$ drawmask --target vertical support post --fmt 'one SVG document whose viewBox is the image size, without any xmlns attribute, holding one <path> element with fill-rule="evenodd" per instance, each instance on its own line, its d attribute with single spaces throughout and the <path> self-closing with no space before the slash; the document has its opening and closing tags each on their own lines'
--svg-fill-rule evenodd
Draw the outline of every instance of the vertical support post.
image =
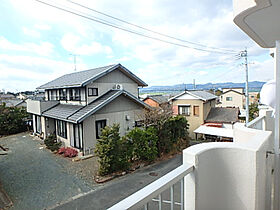
<svg viewBox="0 0 280 210">
<path fill-rule="evenodd" d="M 157 209 L 161 210 L 162 208 L 162 196 L 163 195 L 159 194 L 159 208 Z"/>
<path fill-rule="evenodd" d="M 180 191 L 181 197 L 180 196 L 181 200 L 181 208 L 179 209 L 183 210 L 184 208 L 185 203 L 184 205 L 184 198 L 185 200 L 184 195 L 184 179 L 185 178 L 181 179 L 180 183 L 181 189 L 181 193 Z"/>
<path fill-rule="evenodd" d="M 171 208 L 169 209 L 174 210 L 174 185 L 172 185 L 170 189 L 170 194 Z"/>
<path fill-rule="evenodd" d="M 246 99 L 246 128 L 249 122 L 249 98 L 248 87 L 249 89 L 248 84 L 248 61 L 247 56 L 248 58 L 247 50 L 246 48 L 244 52 L 245 56 L 244 54 L 245 61 L 245 65 L 246 79 L 245 95 Z"/>
<path fill-rule="evenodd" d="M 280 118 L 279 120 L 280 115 L 279 110 L 280 112 L 280 42 L 278 39 L 276 42 L 275 56 L 274 54 L 275 64 L 275 77 L 276 87 L 275 94 L 276 92 L 275 101 L 276 99 L 275 104 L 276 105 L 275 110 L 275 128 L 274 149 L 275 157 L 274 162 L 275 166 L 274 171 L 274 197 L 273 208 L 276 210 L 276 209 L 280 209 L 279 202 L 279 177 L 280 179 L 279 172 L 279 149 L 280 125 Z"/>
</svg>

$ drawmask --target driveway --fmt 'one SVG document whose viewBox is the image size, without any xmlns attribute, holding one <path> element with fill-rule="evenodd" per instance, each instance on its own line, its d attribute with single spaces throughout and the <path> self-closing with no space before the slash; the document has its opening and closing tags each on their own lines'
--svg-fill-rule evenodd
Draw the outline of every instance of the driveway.
<svg viewBox="0 0 280 210">
<path fill-rule="evenodd" d="M 2 138 L 0 138 L 0 145 L 10 148 L 7 156 L 0 156 L 0 180 L 4 189 L 10 197 L 14 204 L 11 209 L 25 210 L 26 209 L 44 209 L 48 208 L 60 210 L 65 209 L 69 210 L 74 209 L 106 209 L 116 203 L 167 173 L 182 164 L 182 155 L 178 155 L 174 158 L 156 163 L 138 170 L 133 173 L 120 177 L 104 184 L 97 185 L 93 180 L 94 166 L 96 163 L 94 158 L 77 162 L 73 162 L 69 159 L 53 154 L 48 150 L 42 148 L 42 141 L 34 140 L 28 133 L 24 133 Z M 157 176 L 152 176 L 151 172 L 155 175 Z"/>
<path fill-rule="evenodd" d="M 16 209 L 20 210 L 29 209 L 44 209 L 66 200 L 78 194 L 87 192 L 96 188 L 97 186 L 85 171 L 85 174 L 81 173 L 81 166 L 87 162 L 73 162 L 69 159 L 58 156 L 43 148 L 40 140 L 35 140 L 27 133 L 22 133 L 16 135 L 0 138 L 0 144 L 5 147 L 9 148 L 8 155 L 4 155 L 0 156 L 0 181 L 4 189 L 14 204 L 11 209 Z"/>
</svg>

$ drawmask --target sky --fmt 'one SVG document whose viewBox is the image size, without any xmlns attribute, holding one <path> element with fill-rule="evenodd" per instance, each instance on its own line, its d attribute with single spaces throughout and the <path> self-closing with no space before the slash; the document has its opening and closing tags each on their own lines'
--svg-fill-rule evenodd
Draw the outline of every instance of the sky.
<svg viewBox="0 0 280 210">
<path fill-rule="evenodd" d="M 106 21 L 133 31 L 167 41 L 187 46 L 183 47 L 166 43 L 136 35 L 65 12 L 33 0 L 2 0 L 0 6 L 0 90 L 17 92 L 21 91 L 32 90 L 45 83 L 65 74 L 74 72 L 74 58 L 72 54 L 76 54 L 76 65 L 77 71 L 84 70 L 116 63 L 120 63 L 146 82 L 150 86 L 192 83 L 195 78 L 196 84 L 227 82 L 245 82 L 244 59 L 237 60 L 234 53 L 227 53 L 233 51 L 238 53 L 247 47 L 249 63 L 249 81 L 267 81 L 273 78 L 273 60 L 269 55 L 269 50 L 261 48 L 255 43 L 233 23 L 232 0 L 216 0 L 214 4 L 212 0 L 179 0 L 175 1 L 167 0 L 143 0 L 139 1 L 123 0 L 119 1 L 111 0 L 76 0 L 77 3 L 154 31 L 184 40 L 211 47 L 226 49 L 222 54 L 191 49 L 194 47 L 203 48 L 186 42 L 182 42 L 139 29 L 78 6 L 66 0 L 55 1 L 49 0 L 41 0 L 80 13 L 92 18 L 101 18 Z M 211 48 L 206 48 L 212 51 L 217 51 Z"/>
</svg>

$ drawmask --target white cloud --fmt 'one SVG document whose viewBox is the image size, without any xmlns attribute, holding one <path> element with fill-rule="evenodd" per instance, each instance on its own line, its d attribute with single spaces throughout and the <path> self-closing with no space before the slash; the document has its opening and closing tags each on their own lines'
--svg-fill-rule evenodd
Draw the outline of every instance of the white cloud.
<svg viewBox="0 0 280 210">
<path fill-rule="evenodd" d="M 50 28 L 52 27 L 46 24 L 36 24 L 35 23 L 34 28 L 45 31 L 52 29 Z"/>
<path fill-rule="evenodd" d="M 72 53 L 74 53 L 80 55 L 91 55 L 101 53 L 108 54 L 108 55 L 112 54 L 112 50 L 109 46 L 103 45 L 97 42 L 93 41 L 89 42 L 89 44 L 84 44 L 83 45 L 82 40 L 79 36 L 68 33 L 63 36 L 61 40 L 61 44 L 64 49 Z"/>
<path fill-rule="evenodd" d="M 58 77 L 68 73 L 73 73 L 74 69 L 73 63 L 71 61 L 67 62 L 50 59 L 46 58 L 30 56 L 13 56 L 4 54 L 0 54 L 0 70 L 1 74 L 0 83 L 1 84 L 0 89 L 4 89 L 12 91 L 19 90 L 33 90 L 37 87 Z M 77 63 L 78 70 L 83 69 L 88 69 L 88 66 L 86 65 L 79 59 Z"/>
<path fill-rule="evenodd" d="M 3 37 L 0 37 L 0 49 L 4 50 L 17 51 L 21 52 L 32 53 L 44 56 L 47 56 L 53 53 L 54 47 L 50 42 L 40 42 L 40 44 L 31 43 L 29 42 L 18 44 L 13 43 Z"/>
<path fill-rule="evenodd" d="M 41 36 L 40 32 L 37 31 L 26 27 L 23 27 L 22 29 L 24 34 L 28 36 L 34 37 L 35 38 L 39 38 Z"/>
</svg>

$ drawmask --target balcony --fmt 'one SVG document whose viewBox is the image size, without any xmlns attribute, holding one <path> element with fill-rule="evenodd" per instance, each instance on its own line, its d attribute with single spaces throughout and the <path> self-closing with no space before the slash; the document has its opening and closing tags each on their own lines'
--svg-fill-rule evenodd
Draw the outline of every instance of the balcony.
<svg viewBox="0 0 280 210">
<path fill-rule="evenodd" d="M 38 115 L 40 115 L 46 110 L 60 103 L 58 102 L 60 101 L 47 101 L 39 99 L 29 99 L 25 102 L 27 102 L 27 112 L 30 113 Z"/>
<path fill-rule="evenodd" d="M 234 138 L 234 142 L 225 143 L 221 142 L 205 143 L 189 147 L 183 151 L 183 164 L 159 179 L 123 200 L 111 207 L 110 210 L 123 209 L 232 209 L 236 210 L 249 209 L 271 209 L 273 189 L 272 185 L 274 164 L 273 146 L 273 137 L 272 132 L 266 130 L 273 130 L 273 124 L 272 111 L 268 109 L 260 110 L 260 116 L 249 125 L 252 128 L 240 127 L 235 127 L 233 132 Z"/>
</svg>

